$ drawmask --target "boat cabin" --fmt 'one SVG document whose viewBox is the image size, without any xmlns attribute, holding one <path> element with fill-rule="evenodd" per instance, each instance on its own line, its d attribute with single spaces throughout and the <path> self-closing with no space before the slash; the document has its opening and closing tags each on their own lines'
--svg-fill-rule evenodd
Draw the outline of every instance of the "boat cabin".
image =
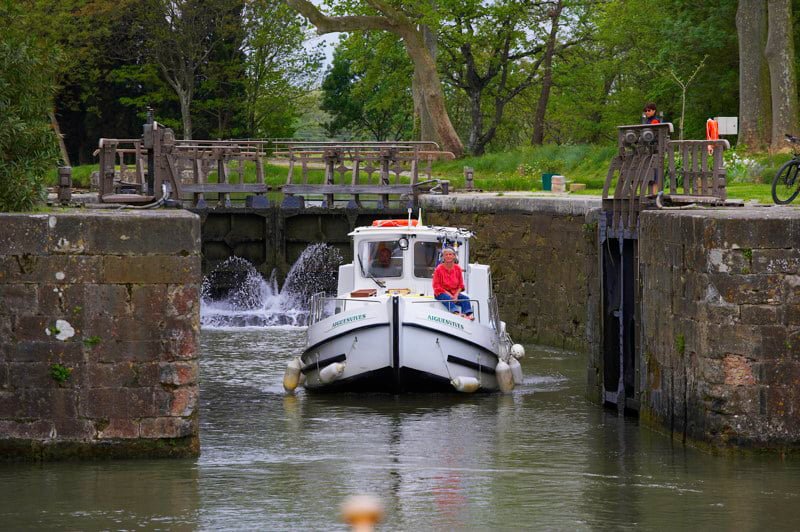
<svg viewBox="0 0 800 532">
<path fill-rule="evenodd" d="M 465 291 L 471 299 L 486 302 L 491 296 L 491 280 L 488 266 L 469 263 L 469 241 L 473 234 L 467 230 L 449 227 L 434 227 L 418 225 L 416 221 L 396 220 L 383 221 L 379 219 L 373 226 L 356 228 L 350 235 L 353 241 L 353 263 L 340 267 L 338 292 L 340 297 L 357 297 L 362 294 L 379 295 L 389 293 L 419 296 L 433 296 L 432 278 L 435 268 L 442 262 L 441 251 L 446 245 L 456 250 L 458 264 L 464 272 Z"/>
</svg>

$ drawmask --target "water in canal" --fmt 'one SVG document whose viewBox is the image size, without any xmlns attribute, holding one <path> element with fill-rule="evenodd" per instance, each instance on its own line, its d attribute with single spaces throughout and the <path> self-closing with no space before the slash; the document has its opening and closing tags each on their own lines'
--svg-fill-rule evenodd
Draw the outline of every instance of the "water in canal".
<svg viewBox="0 0 800 532">
<path fill-rule="evenodd" d="M 508 395 L 387 395 L 285 396 L 281 384 L 286 361 L 303 350 L 305 313 L 272 283 L 248 276 L 248 293 L 238 294 L 239 308 L 229 302 L 204 303 L 201 343 L 201 455 L 198 459 L 29 464 L 0 464 L 0 529 L 130 530 L 134 529 L 207 530 L 318 530 L 345 529 L 338 519 L 340 505 L 349 495 L 367 493 L 381 498 L 387 513 L 380 530 L 663 529 L 704 528 L 746 530 L 799 527 L 800 519 L 800 461 L 760 456 L 719 457 L 686 448 L 584 400 L 587 360 L 579 354 L 526 346 L 525 382 Z"/>
<path fill-rule="evenodd" d="M 703 527 L 737 529 L 795 528 L 800 521 L 800 463 L 761 457 L 716 457 L 669 443 L 669 439 L 640 428 L 636 422 L 600 409 L 584 400 L 585 360 L 575 353 L 528 348 L 525 384 L 509 395 L 449 396 L 285 396 L 280 383 L 286 360 L 302 348 L 304 330 L 295 326 L 230 330 L 205 330 L 202 335 L 202 455 L 196 460 L 125 461 L 0 465 L 0 526 L 4 529 L 168 529 L 313 530 L 344 529 L 338 520 L 339 505 L 349 494 L 370 493 L 382 499 L 388 513 L 381 530 L 465 530 L 671 528 Z"/>
</svg>

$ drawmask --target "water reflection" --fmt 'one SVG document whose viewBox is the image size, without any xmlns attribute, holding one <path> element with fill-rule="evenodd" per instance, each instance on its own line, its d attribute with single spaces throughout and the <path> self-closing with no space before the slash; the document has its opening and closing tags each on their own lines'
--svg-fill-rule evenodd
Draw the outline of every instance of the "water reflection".
<svg viewBox="0 0 800 532">
<path fill-rule="evenodd" d="M 0 522 L 7 528 L 127 529 L 136 528 L 267 530 L 344 530 L 338 520 L 339 504 L 353 493 L 369 493 L 382 498 L 388 514 L 381 530 L 657 529 L 698 527 L 736 529 L 793 528 L 800 517 L 800 464 L 797 459 L 783 462 L 771 457 L 718 457 L 688 449 L 584 401 L 585 362 L 581 356 L 557 351 L 534 351 L 524 362 L 527 381 L 512 394 L 471 396 L 439 395 L 388 396 L 283 394 L 281 379 L 285 362 L 302 347 L 304 330 L 288 327 L 281 329 L 204 331 L 202 339 L 202 456 L 196 461 L 152 461 L 0 466 Z"/>
</svg>

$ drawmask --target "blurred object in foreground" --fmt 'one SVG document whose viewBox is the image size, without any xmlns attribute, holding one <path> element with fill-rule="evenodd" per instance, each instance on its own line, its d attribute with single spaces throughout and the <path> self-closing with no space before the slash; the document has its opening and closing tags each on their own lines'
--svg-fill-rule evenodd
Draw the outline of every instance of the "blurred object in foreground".
<svg viewBox="0 0 800 532">
<path fill-rule="evenodd" d="M 368 495 L 356 495 L 346 499 L 342 505 L 342 518 L 344 522 L 352 526 L 352 531 L 363 532 L 368 532 L 374 530 L 375 525 L 380 522 L 384 515 L 383 503 L 376 497 Z"/>
</svg>

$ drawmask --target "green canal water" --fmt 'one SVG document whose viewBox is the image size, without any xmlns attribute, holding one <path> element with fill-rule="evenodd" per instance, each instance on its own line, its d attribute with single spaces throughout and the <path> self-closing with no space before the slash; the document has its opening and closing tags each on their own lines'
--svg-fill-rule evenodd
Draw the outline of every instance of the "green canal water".
<svg viewBox="0 0 800 532">
<path fill-rule="evenodd" d="M 349 495 L 367 493 L 382 499 L 387 515 L 379 530 L 692 529 L 761 530 L 800 528 L 800 460 L 758 456 L 714 456 L 684 447 L 584 400 L 585 360 L 575 353 L 528 348 L 525 384 L 509 395 L 459 396 L 284 396 L 280 383 L 286 360 L 303 346 L 303 329 L 293 328 L 240 331 L 209 330 L 202 333 L 202 455 L 196 460 L 123 461 L 0 465 L 0 528 L 4 530 L 62 529 L 67 530 L 345 530 L 338 517 L 340 505 Z"/>
</svg>

